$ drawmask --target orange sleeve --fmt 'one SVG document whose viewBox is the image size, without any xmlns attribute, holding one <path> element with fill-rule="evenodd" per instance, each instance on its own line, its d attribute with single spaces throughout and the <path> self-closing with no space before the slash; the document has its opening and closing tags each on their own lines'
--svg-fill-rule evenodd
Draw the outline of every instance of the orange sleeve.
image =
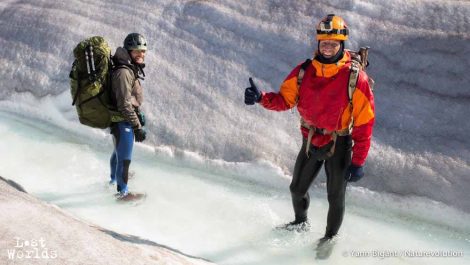
<svg viewBox="0 0 470 265">
<path fill-rule="evenodd" d="M 357 85 L 353 97 L 353 111 L 354 125 L 352 135 L 354 141 L 352 163 L 357 166 L 361 166 L 364 164 L 367 157 L 370 146 L 375 118 L 374 96 L 368 82 L 368 78 L 366 72 L 361 72 L 359 76 Z"/>
<path fill-rule="evenodd" d="M 270 110 L 281 111 L 293 108 L 296 105 L 298 96 L 297 79 L 300 69 L 301 65 L 299 65 L 295 68 L 294 68 L 281 85 L 279 93 L 269 92 L 271 93 L 262 92 L 263 95 L 260 104 L 265 108 Z"/>
</svg>

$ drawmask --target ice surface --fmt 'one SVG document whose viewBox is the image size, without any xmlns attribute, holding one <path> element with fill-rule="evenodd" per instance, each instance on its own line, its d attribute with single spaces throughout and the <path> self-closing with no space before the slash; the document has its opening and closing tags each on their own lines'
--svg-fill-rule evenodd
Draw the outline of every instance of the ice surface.
<svg viewBox="0 0 470 265">
<path fill-rule="evenodd" d="M 327 203 L 324 188 L 320 186 L 311 190 L 312 200 L 309 213 L 312 229 L 307 233 L 294 233 L 274 230 L 276 226 L 291 221 L 293 215 L 288 190 L 289 180 L 280 172 L 263 175 L 268 167 L 206 160 L 189 153 L 177 155 L 170 160 L 164 160 L 165 152 L 151 149 L 139 144 L 136 148 L 132 166 L 135 173 L 129 184 L 131 191 L 147 192 L 146 200 L 138 204 L 118 204 L 114 196 L 115 189 L 107 184 L 109 172 L 107 166 L 112 147 L 108 144 L 100 145 L 96 142 L 112 142 L 108 135 L 101 139 L 72 137 L 62 129 L 53 128 L 48 124 L 36 124 L 30 120 L 13 115 L 0 112 L 1 150 L 9 150 L 0 153 L 1 171 L 4 176 L 9 176 L 35 196 L 54 204 L 79 217 L 103 227 L 120 233 L 131 234 L 166 245 L 192 255 L 203 257 L 219 264 L 312 264 L 319 252 L 314 249 L 318 239 L 323 236 L 326 223 Z M 348 189 L 347 209 L 340 238 L 336 241 L 328 260 L 318 260 L 326 264 L 374 264 L 378 262 L 386 264 L 442 264 L 443 259 L 448 264 L 462 264 L 469 261 L 470 243 L 470 228 L 467 214 L 439 203 L 424 199 L 376 193 L 359 188 Z M 382 259 L 377 257 L 363 258 L 356 257 L 360 251 L 375 251 L 384 255 L 393 251 L 413 251 L 418 254 L 427 251 L 452 251 L 462 256 L 454 258 L 420 258 L 400 257 Z M 234 172 L 233 168 L 245 168 Z"/>
<path fill-rule="evenodd" d="M 2 223 L 0 245 L 0 264 L 35 265 L 50 264 L 59 265 L 63 264 L 72 265 L 118 264 L 136 264 L 140 265 L 157 264 L 206 265 L 213 264 L 196 257 L 191 257 L 175 250 L 135 236 L 117 233 L 89 223 L 72 216 L 54 205 L 41 201 L 29 194 L 16 190 L 8 185 L 2 177 L 0 181 L 0 223 Z M 10 184 L 15 182 L 8 180 Z"/>
</svg>

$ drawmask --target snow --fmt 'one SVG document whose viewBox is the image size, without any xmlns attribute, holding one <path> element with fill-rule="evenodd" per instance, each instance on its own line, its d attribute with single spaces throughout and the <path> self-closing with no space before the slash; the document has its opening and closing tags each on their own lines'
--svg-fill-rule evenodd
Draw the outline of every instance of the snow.
<svg viewBox="0 0 470 265">
<path fill-rule="evenodd" d="M 467 138 L 470 97 L 468 88 L 470 77 L 465 71 L 470 66 L 469 1 L 428 0 L 424 1 L 349 0 L 345 1 L 247 0 L 189 1 L 185 0 L 125 1 L 32 0 L 16 1 L 5 0 L 0 2 L 0 106 L 1 126 L 8 137 L 2 135 L 0 174 L 21 183 L 35 196 L 58 205 L 102 226 L 160 241 L 161 229 L 171 228 L 173 218 L 182 218 L 177 212 L 168 216 L 169 222 L 156 227 L 146 227 L 157 217 L 149 215 L 139 225 L 153 231 L 147 233 L 109 219 L 110 213 L 102 214 L 107 209 L 117 211 L 106 190 L 99 189 L 107 174 L 107 163 L 111 142 L 108 132 L 86 128 L 78 123 L 68 88 L 68 74 L 72 61 L 72 49 L 80 40 L 93 35 L 103 35 L 115 49 L 129 32 L 141 32 L 147 37 L 150 49 L 147 55 L 144 110 L 148 120 L 149 140 L 138 146 L 132 166 L 154 188 L 167 185 L 166 181 L 152 178 L 154 170 L 175 181 L 165 195 L 190 201 L 199 194 L 217 194 L 198 202 L 232 198 L 234 211 L 218 216 L 262 221 L 253 227 L 259 240 L 243 238 L 242 226 L 230 223 L 208 232 L 202 214 L 223 208 L 219 204 L 200 208 L 190 203 L 202 234 L 192 234 L 195 239 L 182 243 L 184 235 L 165 235 L 165 242 L 202 255 L 217 258 L 224 263 L 241 263 L 249 259 L 269 262 L 267 249 L 290 261 L 294 252 L 299 255 L 299 264 L 309 259 L 306 250 L 321 233 L 324 226 L 321 222 L 311 235 L 296 240 L 283 235 L 279 241 L 265 230 L 292 217 L 287 186 L 295 158 L 301 143 L 297 112 L 273 113 L 256 106 L 244 106 L 243 91 L 251 75 L 265 91 L 275 91 L 291 69 L 311 55 L 316 47 L 314 25 L 324 14 L 335 13 L 344 17 L 351 29 L 351 37 L 347 47 L 354 49 L 366 45 L 371 47 L 369 73 L 376 81 L 375 99 L 377 115 L 372 146 L 366 166 L 366 177 L 348 190 L 347 218 L 352 215 L 342 228 L 346 237 L 337 243 L 338 251 L 363 239 L 366 245 L 387 246 L 378 237 L 364 238 L 361 228 L 373 234 L 384 229 L 379 223 L 387 219 L 374 213 L 389 210 L 392 220 L 411 219 L 411 223 L 396 227 L 394 221 L 390 231 L 392 246 L 404 240 L 399 237 L 412 233 L 409 248 L 427 239 L 406 229 L 411 226 L 417 229 L 431 222 L 430 234 L 440 240 L 444 237 L 444 246 L 468 249 L 468 214 L 470 210 L 470 142 Z M 325 220 L 323 174 L 312 189 L 320 202 L 310 213 L 318 223 Z M 202 244 L 197 238 L 225 236 L 228 229 L 234 239 L 225 244 Z M 137 177 L 134 186 L 149 192 L 149 201 L 166 209 L 164 202 Z M 77 164 L 63 167 L 70 160 L 63 155 L 78 152 L 88 158 L 89 168 L 83 169 L 80 157 L 76 157 Z M 169 195 L 186 193 L 186 186 L 177 181 L 183 179 L 191 183 L 204 182 L 190 197 Z M 83 189 L 103 195 L 76 202 L 72 201 Z M 244 188 L 230 190 L 232 185 L 248 188 L 250 201 L 243 200 Z M 454 232 L 442 232 L 434 233 L 434 224 Z M 247 254 L 246 250 L 253 246 L 261 253 Z M 86 207 L 92 201 L 104 207 Z M 280 250 L 276 242 L 284 242 L 287 246 Z M 448 241 L 456 234 L 463 238 Z M 189 170 L 197 170 L 200 174 L 189 174 Z M 365 226 L 350 227 L 358 222 Z M 21 150 L 22 142 L 30 143 Z M 66 201 L 55 200 L 58 195 Z M 52 150 L 57 156 L 43 150 Z M 159 169 L 168 163 L 169 168 Z"/>
<path fill-rule="evenodd" d="M 4 179 L 0 179 L 0 207 L 2 211 L 0 215 L 0 223 L 9 225 L 2 225 L 2 237 L 0 241 L 0 264 L 78 264 L 82 265 L 89 264 L 169 264 L 214 264 L 195 257 L 191 257 L 167 247 L 141 238 L 124 234 L 119 234 L 95 225 L 90 224 L 70 215 L 54 205 L 45 203 L 28 194 L 10 187 Z"/>
<path fill-rule="evenodd" d="M 115 49 L 128 32 L 142 32 L 148 39 L 150 49 L 147 56 L 144 109 L 148 118 L 149 146 L 164 146 L 193 152 L 210 159 L 220 159 L 230 162 L 253 162 L 265 160 L 280 167 L 286 174 L 290 174 L 301 141 L 298 126 L 298 116 L 296 112 L 273 113 L 258 107 L 248 107 L 243 104 L 243 89 L 248 86 L 248 77 L 253 76 L 260 88 L 277 91 L 280 83 L 294 66 L 310 56 L 316 47 L 314 25 L 326 13 L 335 13 L 344 17 L 351 28 L 351 37 L 347 47 L 354 49 L 366 45 L 371 47 L 369 74 L 376 79 L 376 101 L 377 117 L 373 142 L 366 171 L 368 176 L 358 184 L 373 190 L 428 197 L 470 212 L 469 178 L 470 146 L 466 133 L 470 126 L 465 120 L 468 115 L 469 96 L 468 91 L 469 77 L 465 72 L 469 64 L 469 20 L 470 6 L 468 1 L 319 1 L 275 0 L 165 1 L 63 1 L 37 0 L 33 1 L 2 1 L 0 20 L 1 70 L 0 108 L 9 110 L 26 101 L 17 98 L 28 92 L 35 98 L 48 98 L 60 105 L 33 111 L 47 119 L 57 119 L 54 112 L 59 112 L 58 117 L 76 123 L 68 90 L 68 73 L 72 60 L 72 49 L 77 42 L 91 35 L 103 35 Z M 81 130 L 72 125 L 69 130 Z M 30 112 L 17 112 L 30 116 Z"/>
</svg>

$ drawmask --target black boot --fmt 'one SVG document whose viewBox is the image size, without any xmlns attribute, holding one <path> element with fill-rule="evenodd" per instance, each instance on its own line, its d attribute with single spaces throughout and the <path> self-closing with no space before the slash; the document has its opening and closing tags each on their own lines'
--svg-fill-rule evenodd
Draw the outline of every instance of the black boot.
<svg viewBox="0 0 470 265">
<path fill-rule="evenodd" d="M 289 231 L 304 232 L 308 232 L 310 229 L 310 224 L 307 218 L 303 218 L 305 219 L 297 219 L 293 221 L 286 224 L 280 226 L 279 229 L 283 229 Z"/>
<path fill-rule="evenodd" d="M 333 236 L 325 235 L 323 238 L 319 239 L 317 244 L 316 251 L 316 259 L 324 260 L 329 258 L 332 252 L 335 243 L 335 239 Z"/>
</svg>

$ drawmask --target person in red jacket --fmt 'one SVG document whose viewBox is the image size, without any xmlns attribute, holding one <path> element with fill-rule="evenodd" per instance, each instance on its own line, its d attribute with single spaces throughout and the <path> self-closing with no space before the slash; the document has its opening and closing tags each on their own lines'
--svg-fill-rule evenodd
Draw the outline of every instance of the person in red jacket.
<svg viewBox="0 0 470 265">
<path fill-rule="evenodd" d="M 363 177 L 364 173 L 363 169 L 370 145 L 375 114 L 374 109 L 374 98 L 368 82 L 368 75 L 360 69 L 355 87 L 350 98 L 348 87 L 352 64 L 350 51 L 344 49 L 344 42 L 348 39 L 349 29 L 341 17 L 331 14 L 321 20 L 317 27 L 317 34 L 318 46 L 312 61 L 305 66 L 299 65 L 289 74 L 282 84 L 278 93 L 268 93 L 260 91 L 250 78 L 251 86 L 245 90 L 245 104 L 250 105 L 258 103 L 268 110 L 283 111 L 296 107 L 301 117 L 301 130 L 303 138 L 302 147 L 297 157 L 290 189 L 296 219 L 284 227 L 289 230 L 307 230 L 310 226 L 307 217 L 307 212 L 310 200 L 308 190 L 324 164 L 326 175 L 326 182 L 329 206 L 326 229 L 324 239 L 330 239 L 338 233 L 343 220 L 345 205 L 345 192 L 348 181 L 356 181 Z"/>
</svg>

